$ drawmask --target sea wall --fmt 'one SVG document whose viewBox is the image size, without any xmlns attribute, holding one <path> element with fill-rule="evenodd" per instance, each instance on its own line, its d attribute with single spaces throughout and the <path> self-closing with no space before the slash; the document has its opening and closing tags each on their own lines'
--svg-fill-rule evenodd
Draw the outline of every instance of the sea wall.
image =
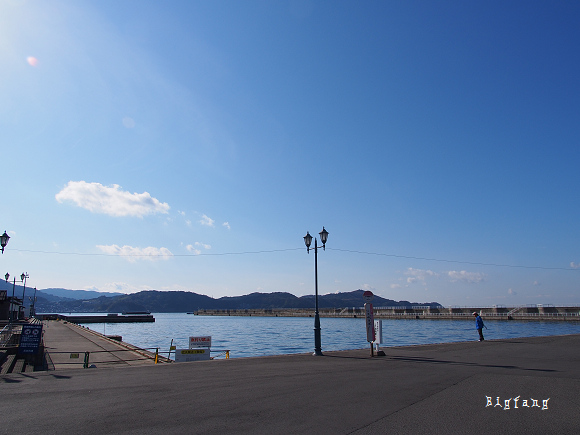
<svg viewBox="0 0 580 435">
<path fill-rule="evenodd" d="M 446 307 L 434 308 L 426 306 L 400 307 L 374 307 L 374 318 L 379 319 L 445 319 L 472 320 L 474 312 L 478 312 L 484 318 L 498 320 L 543 320 L 580 321 L 580 307 L 576 306 L 557 307 L 553 306 L 535 306 L 505 307 L 501 306 L 489 307 Z M 248 316 L 271 317 L 314 317 L 315 313 L 313 309 L 236 309 L 214 310 L 205 309 L 195 311 L 194 315 L 213 316 Z M 348 307 L 346 308 L 319 309 L 320 317 L 354 318 L 365 317 L 364 307 Z"/>
</svg>

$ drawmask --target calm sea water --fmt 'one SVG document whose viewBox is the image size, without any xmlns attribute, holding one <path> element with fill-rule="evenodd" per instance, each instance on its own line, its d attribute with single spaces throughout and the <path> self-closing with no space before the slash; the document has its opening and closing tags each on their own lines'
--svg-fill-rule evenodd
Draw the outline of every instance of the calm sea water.
<svg viewBox="0 0 580 435">
<path fill-rule="evenodd" d="M 172 339 L 177 348 L 187 348 L 189 336 L 212 336 L 212 350 L 230 350 L 230 358 L 313 352 L 314 345 L 314 318 L 194 316 L 183 313 L 156 313 L 156 323 L 115 323 L 85 324 L 84 326 L 101 333 L 121 335 L 124 341 L 143 348 L 158 348 L 167 355 Z M 472 341 L 478 338 L 474 320 L 392 320 L 383 320 L 383 347 L 465 341 Z M 580 322 L 504 321 L 485 320 L 488 329 L 483 331 L 487 339 L 494 339 L 571 334 L 580 333 Z M 364 318 L 321 318 L 321 338 L 323 351 L 368 348 Z"/>
</svg>

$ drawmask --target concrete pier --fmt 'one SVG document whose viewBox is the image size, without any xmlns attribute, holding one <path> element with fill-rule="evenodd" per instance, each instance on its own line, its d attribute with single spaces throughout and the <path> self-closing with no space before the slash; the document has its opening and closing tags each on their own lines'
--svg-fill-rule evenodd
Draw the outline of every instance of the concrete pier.
<svg viewBox="0 0 580 435">
<path fill-rule="evenodd" d="M 87 365 L 96 367 L 131 366 L 154 364 L 155 355 L 154 351 L 141 349 L 128 343 L 125 343 L 114 338 L 110 338 L 89 329 L 64 321 L 44 321 L 44 341 L 48 370 L 58 370 L 80 368 L 85 368 L 85 357 L 88 353 Z M 166 358 L 160 357 L 159 362 L 166 362 Z"/>
<path fill-rule="evenodd" d="M 369 349 L 326 353 L 319 358 L 308 354 L 139 366 L 123 369 L 84 369 L 63 368 L 55 371 L 0 375 L 2 422 L 0 433 L 41 431 L 46 434 L 75 433 L 93 434 L 112 433 L 134 434 L 173 433 L 288 433 L 371 434 L 462 433 L 537 434 L 580 432 L 580 335 L 524 338 L 385 348 L 386 356 L 370 358 Z"/>
</svg>

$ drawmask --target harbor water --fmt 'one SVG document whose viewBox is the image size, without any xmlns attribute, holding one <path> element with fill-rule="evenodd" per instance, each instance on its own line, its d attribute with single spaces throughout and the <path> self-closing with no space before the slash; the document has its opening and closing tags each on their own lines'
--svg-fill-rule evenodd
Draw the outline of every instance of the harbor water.
<svg viewBox="0 0 580 435">
<path fill-rule="evenodd" d="M 314 319 L 307 317 L 281 317 L 199 316 L 182 313 L 155 313 L 155 323 L 94 323 L 83 325 L 99 333 L 122 336 L 123 341 L 146 349 L 157 349 L 166 356 L 172 340 L 178 349 L 187 348 L 190 336 L 212 336 L 212 353 L 228 349 L 232 358 L 313 352 L 314 343 Z M 447 342 L 474 341 L 479 338 L 473 320 L 413 320 L 383 319 L 383 347 L 429 344 Z M 486 320 L 485 339 L 496 339 L 573 334 L 580 333 L 580 321 L 512 321 Z M 321 318 L 321 338 L 323 351 L 343 350 L 367 348 L 365 320 L 360 318 Z"/>
</svg>

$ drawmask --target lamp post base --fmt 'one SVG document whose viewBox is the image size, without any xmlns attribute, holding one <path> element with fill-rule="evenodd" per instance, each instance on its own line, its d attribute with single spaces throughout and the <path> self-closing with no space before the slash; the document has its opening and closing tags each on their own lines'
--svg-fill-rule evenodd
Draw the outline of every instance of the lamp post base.
<svg viewBox="0 0 580 435">
<path fill-rule="evenodd" d="M 315 347 L 314 351 L 313 356 L 323 356 L 321 349 L 321 335 L 320 320 L 318 311 L 316 311 L 315 316 L 315 326 L 314 330 L 315 340 Z"/>
</svg>

